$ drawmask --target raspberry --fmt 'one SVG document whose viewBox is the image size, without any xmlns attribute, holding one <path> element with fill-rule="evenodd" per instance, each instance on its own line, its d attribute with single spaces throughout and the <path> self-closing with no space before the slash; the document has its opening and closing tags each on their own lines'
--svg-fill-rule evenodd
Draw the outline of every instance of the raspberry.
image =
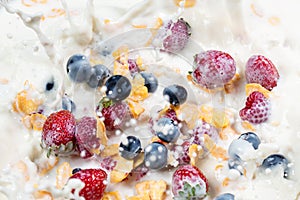
<svg viewBox="0 0 300 200">
<path fill-rule="evenodd" d="M 192 73 L 195 82 L 206 88 L 210 89 L 223 86 L 233 78 L 236 72 L 236 65 L 234 59 L 227 53 L 215 50 L 211 50 L 207 51 L 194 55 L 194 61 L 195 69 Z"/>
<path fill-rule="evenodd" d="M 132 59 L 128 59 L 128 64 L 129 70 L 131 75 L 133 75 L 139 72 L 140 70 L 136 62 L 136 60 Z"/>
<path fill-rule="evenodd" d="M 82 154 L 80 154 L 83 158 L 87 158 L 92 156 L 93 155 L 91 151 L 91 150 L 96 149 L 100 147 L 100 142 L 96 135 L 97 127 L 96 129 L 97 124 L 97 120 L 92 117 L 84 117 L 77 123 L 76 128 L 75 136 L 76 138 L 77 150 Z"/>
<path fill-rule="evenodd" d="M 258 124 L 267 121 L 268 118 L 270 114 L 270 110 L 271 106 L 269 100 L 261 93 L 256 91 L 254 92 L 253 92 L 247 97 L 245 109 L 244 107 L 239 113 L 242 120 L 246 120 L 254 124 Z"/>
<path fill-rule="evenodd" d="M 203 140 L 200 139 L 203 139 L 204 134 L 206 134 L 212 138 L 212 140 L 217 141 L 219 136 L 218 137 L 218 132 L 216 128 L 212 125 L 203 121 L 202 122 L 202 123 L 195 128 L 194 127 L 193 134 L 193 139 L 192 143 L 195 144 L 203 146 Z"/>
<path fill-rule="evenodd" d="M 246 64 L 245 76 L 248 83 L 257 83 L 259 84 L 270 91 L 275 87 L 277 86 L 277 82 L 279 78 L 279 74 L 274 64 L 267 58 L 261 55 L 255 55 L 251 57 L 250 57 Z"/>
<path fill-rule="evenodd" d="M 174 52 L 182 50 L 186 45 L 191 34 L 191 28 L 189 24 L 184 20 L 181 18 L 174 22 L 172 20 L 167 24 L 166 29 L 171 31 L 171 34 L 166 37 L 163 41 L 163 45 L 164 49 L 169 51 Z"/>
</svg>

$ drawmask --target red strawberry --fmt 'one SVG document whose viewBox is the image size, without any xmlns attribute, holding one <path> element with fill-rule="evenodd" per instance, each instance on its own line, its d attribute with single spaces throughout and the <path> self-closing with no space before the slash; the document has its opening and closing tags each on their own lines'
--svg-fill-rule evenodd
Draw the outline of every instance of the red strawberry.
<svg viewBox="0 0 300 200">
<path fill-rule="evenodd" d="M 202 122 L 202 123 L 198 125 L 197 126 L 197 127 L 193 129 L 193 139 L 192 143 L 195 144 L 199 145 L 203 145 L 203 138 L 204 134 L 206 134 L 211 137 L 214 141 L 217 141 L 219 137 L 217 129 L 212 125 L 203 121 Z"/>
<path fill-rule="evenodd" d="M 128 112 L 128 106 L 126 103 L 122 102 L 118 102 L 114 103 L 110 100 L 106 98 L 103 98 L 100 102 L 100 104 L 98 108 L 97 109 L 101 112 L 99 116 L 101 119 L 103 116 L 105 126 L 108 131 L 113 131 L 121 127 L 124 122 L 125 119 Z"/>
<path fill-rule="evenodd" d="M 86 185 L 80 190 L 79 195 L 85 198 L 85 200 L 100 200 L 102 197 L 106 188 L 107 184 L 107 173 L 101 169 L 82 169 L 77 172 L 71 176 L 69 180 L 72 179 L 79 179 Z M 71 191 L 74 193 L 75 189 Z"/>
<path fill-rule="evenodd" d="M 91 157 L 94 154 L 91 152 L 93 149 L 97 149 L 100 147 L 100 143 L 99 139 L 96 134 L 97 132 L 97 122 L 95 118 L 91 117 L 84 117 L 77 123 L 76 128 L 75 136 L 76 138 L 76 145 L 77 149 L 82 157 L 85 158 Z"/>
<path fill-rule="evenodd" d="M 42 137 L 42 145 L 43 147 L 48 149 L 48 157 L 53 151 L 56 155 L 61 154 L 65 154 L 71 152 L 74 148 L 75 135 L 75 131 L 76 123 L 75 118 L 70 111 L 64 110 L 62 110 L 55 113 L 52 113 L 46 120 L 43 126 Z"/>
<path fill-rule="evenodd" d="M 163 45 L 164 49 L 173 52 L 175 52 L 183 49 L 186 45 L 190 36 L 191 36 L 191 28 L 189 24 L 184 20 L 181 18 L 176 21 L 177 22 L 169 21 L 166 27 L 167 30 L 170 30 L 171 33 L 163 40 Z"/>
<path fill-rule="evenodd" d="M 208 189 L 208 183 L 207 179 L 204 175 L 197 167 L 190 165 L 183 165 L 178 168 L 174 173 L 172 179 L 172 191 L 174 196 L 177 197 L 184 199 L 192 199 L 192 197 L 202 198 L 207 195 Z"/>
<path fill-rule="evenodd" d="M 239 113 L 242 120 L 246 120 L 252 123 L 256 124 L 264 122 L 267 120 L 270 114 L 270 110 L 271 108 L 269 100 L 261 93 L 257 91 L 254 91 L 247 97 L 245 109 L 244 107 Z"/>
<path fill-rule="evenodd" d="M 236 72 L 236 65 L 234 59 L 227 53 L 215 50 L 211 50 L 207 51 L 194 55 L 194 61 L 195 69 L 192 73 L 195 82 L 206 88 L 210 89 L 223 86 L 233 78 Z"/>
<path fill-rule="evenodd" d="M 272 62 L 267 58 L 261 55 L 255 55 L 251 57 L 250 57 L 246 64 L 245 76 L 248 83 L 257 83 L 264 87 L 270 91 L 275 87 L 277 86 L 277 82 L 279 78 L 279 74 L 276 68 Z"/>
</svg>

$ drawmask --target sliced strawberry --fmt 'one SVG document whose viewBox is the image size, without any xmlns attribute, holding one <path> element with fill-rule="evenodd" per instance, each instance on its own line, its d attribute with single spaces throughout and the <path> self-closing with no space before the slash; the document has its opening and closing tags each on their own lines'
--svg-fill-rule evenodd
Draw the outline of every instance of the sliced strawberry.
<svg viewBox="0 0 300 200">
<path fill-rule="evenodd" d="M 236 67 L 234 59 L 227 53 L 221 51 L 213 50 L 209 50 L 195 55 L 194 60 L 195 69 L 192 73 L 195 82 L 204 87 L 210 89 L 217 87 L 222 87 L 233 78 L 236 72 Z"/>
<path fill-rule="evenodd" d="M 42 137 L 42 147 L 47 148 L 48 150 L 48 157 L 53 151 L 55 155 L 61 154 L 65 154 L 71 152 L 74 148 L 76 123 L 75 118 L 72 114 L 72 113 L 66 110 L 62 110 L 55 113 L 52 113 L 46 120 L 43 126 Z"/>
<path fill-rule="evenodd" d="M 261 55 L 255 55 L 251 57 L 250 57 L 246 64 L 245 76 L 248 83 L 257 83 L 259 84 L 270 91 L 275 87 L 277 86 L 277 82 L 279 78 L 279 74 L 274 64 L 267 58 Z"/>
<path fill-rule="evenodd" d="M 242 120 L 246 120 L 254 124 L 258 124 L 267 121 L 269 116 L 270 116 L 270 111 L 271 107 L 270 102 L 263 94 L 257 91 L 254 91 L 248 96 L 246 101 L 246 105 L 239 113 Z"/>
<path fill-rule="evenodd" d="M 70 179 L 78 179 L 80 180 L 85 184 L 83 188 L 80 190 L 79 195 L 87 200 L 100 200 L 102 197 L 107 186 L 107 173 L 101 169 L 81 169 L 71 176 Z M 71 191 L 74 193 L 75 189 Z"/>
<path fill-rule="evenodd" d="M 191 35 L 191 29 L 190 25 L 183 19 L 181 18 L 174 22 L 172 20 L 168 22 L 167 27 L 166 25 L 167 34 L 169 33 L 168 30 L 170 31 L 170 35 L 169 35 L 163 40 L 163 44 L 164 48 L 165 49 L 169 51 L 174 52 L 181 50 L 185 47 Z"/>
<path fill-rule="evenodd" d="M 100 147 L 100 143 L 99 139 L 96 135 L 97 131 L 97 122 L 95 118 L 91 117 L 82 117 L 84 118 L 80 119 L 76 126 L 76 130 L 75 134 L 76 140 L 76 148 L 79 152 L 82 157 L 85 158 L 91 157 L 93 155 L 92 151 L 99 148 Z"/>
<path fill-rule="evenodd" d="M 204 175 L 197 167 L 190 165 L 183 165 L 178 168 L 174 173 L 172 179 L 172 191 L 174 196 L 177 197 L 184 199 L 202 198 L 206 196 L 208 189 L 209 188 L 207 179 Z"/>
</svg>

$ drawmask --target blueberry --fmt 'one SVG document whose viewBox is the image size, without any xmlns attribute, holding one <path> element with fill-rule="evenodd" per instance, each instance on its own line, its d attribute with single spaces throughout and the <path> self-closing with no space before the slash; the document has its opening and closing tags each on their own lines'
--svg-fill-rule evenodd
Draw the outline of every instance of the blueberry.
<svg viewBox="0 0 300 200">
<path fill-rule="evenodd" d="M 90 77 L 92 73 L 91 68 L 89 62 L 85 56 L 83 55 L 77 54 L 70 57 L 67 63 L 67 71 L 69 78 L 75 82 L 83 82 L 87 81 Z"/>
<path fill-rule="evenodd" d="M 113 75 L 115 76 L 111 76 L 106 82 L 105 85 L 107 89 L 106 92 L 107 97 L 113 101 L 117 102 L 125 99 L 130 95 L 131 89 L 131 84 L 129 80 L 125 77 L 121 75 Z"/>
<path fill-rule="evenodd" d="M 261 142 L 257 135 L 255 133 L 251 132 L 246 132 L 248 133 L 244 133 L 240 135 L 239 139 L 242 139 L 247 141 L 252 144 L 252 145 L 254 149 L 258 149 L 258 145 L 259 146 Z"/>
<path fill-rule="evenodd" d="M 110 70 L 105 66 L 100 64 L 98 65 L 96 65 L 90 69 L 92 73 L 87 83 L 91 88 L 95 88 L 101 86 L 103 86 L 105 79 L 109 77 L 111 74 Z"/>
<path fill-rule="evenodd" d="M 156 77 L 151 73 L 142 72 L 140 73 L 145 80 L 145 85 L 147 88 L 149 93 L 153 93 L 157 90 L 158 86 L 158 81 Z"/>
<path fill-rule="evenodd" d="M 283 155 L 277 154 L 272 154 L 263 160 L 262 167 L 265 169 L 271 169 L 275 167 L 280 166 L 283 168 L 283 176 L 284 178 L 288 178 L 289 176 L 289 168 L 288 166 L 289 162 Z"/>
<path fill-rule="evenodd" d="M 156 134 L 162 141 L 170 143 L 171 142 L 175 142 L 178 138 L 180 134 L 180 132 L 178 126 L 174 124 L 173 120 L 172 120 L 169 118 L 160 118 L 157 122 L 157 123 L 154 127 L 155 132 L 156 130 Z"/>
<path fill-rule="evenodd" d="M 236 139 L 232 141 L 228 148 L 228 153 L 230 158 L 233 158 L 238 157 L 243 158 L 243 155 L 247 154 L 249 152 L 254 151 L 252 144 L 245 140 L 241 139 Z"/>
<path fill-rule="evenodd" d="M 68 97 L 67 96 L 63 96 L 62 99 L 62 109 L 67 110 L 71 112 L 74 112 L 76 110 L 76 106 L 74 102 Z"/>
<path fill-rule="evenodd" d="M 75 168 L 72 170 L 72 174 L 74 174 L 82 170 L 80 169 L 82 168 Z"/>
<path fill-rule="evenodd" d="M 215 200 L 234 200 L 235 199 L 233 194 L 229 193 L 226 193 L 222 194 L 216 197 Z"/>
<path fill-rule="evenodd" d="M 51 91 L 54 87 L 55 83 L 54 82 L 54 78 L 52 77 L 50 81 L 46 83 L 45 90 L 47 91 Z"/>
<path fill-rule="evenodd" d="M 166 98 L 172 105 L 177 106 L 183 104 L 187 99 L 187 90 L 183 87 L 179 85 L 175 85 L 175 84 L 167 87 L 163 90 L 163 94 Z"/>
<path fill-rule="evenodd" d="M 133 136 L 128 136 L 125 142 L 121 142 L 119 146 L 119 151 L 121 156 L 126 159 L 131 160 L 135 158 L 140 153 L 142 149 L 141 147 L 141 143 L 139 139 L 137 137 Z"/>
<path fill-rule="evenodd" d="M 144 156 L 144 160 L 145 166 L 151 169 L 160 169 L 166 166 L 167 164 L 168 155 L 168 151 L 166 147 L 162 144 L 157 142 L 154 142 L 146 146 Z"/>
<path fill-rule="evenodd" d="M 230 169 L 234 169 L 240 172 L 240 175 L 243 175 L 244 173 L 244 169 L 243 165 L 244 165 L 243 161 L 237 156 L 233 157 L 235 158 L 229 158 L 228 163 L 229 170 Z"/>
</svg>

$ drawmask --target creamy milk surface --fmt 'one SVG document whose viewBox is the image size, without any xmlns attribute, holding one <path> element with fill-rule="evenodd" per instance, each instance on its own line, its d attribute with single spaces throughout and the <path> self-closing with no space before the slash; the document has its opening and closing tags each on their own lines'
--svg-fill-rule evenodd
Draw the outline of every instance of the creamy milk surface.
<svg viewBox="0 0 300 200">
<path fill-rule="evenodd" d="M 261 144 L 257 150 L 251 149 L 245 144 L 237 144 L 237 148 L 244 149 L 247 153 L 241 156 L 246 163 L 247 174 L 241 176 L 237 170 L 228 170 L 227 160 L 218 159 L 210 155 L 197 161 L 197 165 L 207 177 L 210 187 L 208 195 L 204 198 L 209 200 L 224 192 L 229 192 L 235 195 L 235 199 L 248 200 L 282 199 L 293 200 L 300 199 L 300 127 L 298 120 L 299 113 L 300 63 L 298 56 L 300 52 L 300 42 L 298 20 L 300 16 L 298 9 L 300 3 L 296 0 L 285 1 L 275 0 L 260 1 L 256 0 L 194 0 L 195 4 L 191 7 L 178 6 L 174 0 L 96 0 L 74 1 L 62 0 L 46 1 L 18 0 L 0 3 L 0 23 L 2 28 L 0 34 L 0 71 L 0 127 L 2 127 L 0 135 L 0 149 L 2 153 L 0 163 L 0 199 L 35 199 L 34 193 L 38 190 L 45 190 L 51 193 L 54 199 L 81 199 L 81 197 L 71 196 L 69 187 L 82 188 L 81 182 L 70 182 L 63 191 L 56 188 L 56 169 L 64 161 L 69 162 L 72 167 L 90 168 L 99 166 L 97 160 L 68 157 L 56 159 L 46 157 L 46 152 L 40 147 L 41 131 L 28 130 L 22 121 L 22 115 L 13 111 L 13 104 L 19 92 L 27 88 L 34 88 L 30 96 L 43 102 L 43 114 L 47 115 L 61 109 L 61 98 L 65 92 L 75 101 L 77 108 L 74 117 L 92 116 L 101 93 L 70 81 L 66 72 L 66 62 L 71 55 L 78 53 L 86 55 L 94 62 L 104 63 L 112 69 L 113 65 L 112 57 L 103 56 L 105 51 L 110 53 L 126 43 L 133 48 L 132 56 L 139 55 L 149 70 L 157 75 L 160 85 L 157 92 L 141 103 L 146 109 L 146 114 L 156 113 L 167 104 L 162 95 L 163 87 L 171 82 L 185 85 L 189 94 L 187 104 L 219 106 L 233 114 L 230 118 L 231 128 L 238 134 L 229 134 L 226 140 L 218 139 L 217 144 L 227 151 L 230 143 L 241 134 L 251 130 L 245 127 L 238 114 L 245 104 L 246 97 L 245 90 L 246 81 L 244 76 L 245 64 L 250 56 L 260 54 L 269 58 L 276 66 L 280 75 L 278 86 L 273 89 L 270 99 L 272 106 L 271 115 L 267 122 L 252 127 L 261 140 Z M 190 83 L 185 77 L 193 66 L 193 55 L 202 51 L 211 49 L 220 50 L 228 53 L 236 60 L 237 72 L 241 78 L 230 93 L 219 92 L 209 93 Z M 143 32 L 142 28 L 155 28 L 158 19 L 165 23 L 182 16 L 190 25 L 192 29 L 191 39 L 184 50 L 175 55 L 146 48 L 146 43 L 153 33 L 150 29 Z M 282 169 L 264 170 L 259 167 L 265 157 L 276 152 L 284 155 L 289 161 L 290 174 L 288 178 L 283 178 Z M 143 146 L 151 139 L 151 134 L 138 119 L 127 126 L 125 134 L 134 133 L 142 138 Z M 108 184 L 108 191 L 119 191 L 123 199 L 135 195 L 134 186 L 135 182 L 126 183 Z M 170 187 L 173 169 L 169 170 L 151 171 L 141 180 L 165 180 Z M 54 165 L 53 169 L 42 176 L 38 171 L 46 165 Z M 48 82 L 55 83 L 52 91 L 45 91 Z M 193 110 L 182 113 L 182 118 L 193 115 Z M 165 199 L 172 199 L 172 191 L 168 188 Z"/>
</svg>

